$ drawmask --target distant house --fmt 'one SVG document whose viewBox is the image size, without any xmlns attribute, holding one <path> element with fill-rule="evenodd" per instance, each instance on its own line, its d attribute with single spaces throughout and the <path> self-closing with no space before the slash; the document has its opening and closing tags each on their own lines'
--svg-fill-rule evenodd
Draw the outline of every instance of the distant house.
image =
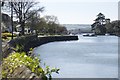
<svg viewBox="0 0 120 80">
<path fill-rule="evenodd" d="M 19 33 L 22 31 L 22 27 L 21 29 L 20 24 L 19 24 L 17 25 L 16 26 L 16 32 L 20 32 Z M 25 28 L 24 30 L 25 34 L 27 34 L 32 33 L 30 30 L 30 28 Z M 33 30 L 33 33 L 36 33 L 35 32 L 35 30 Z"/>
<path fill-rule="evenodd" d="M 71 29 L 73 30 L 68 30 L 68 34 L 81 34 L 81 30 L 79 29 Z"/>
<path fill-rule="evenodd" d="M 91 29 L 91 25 L 89 24 L 61 24 L 66 27 L 68 31 L 68 34 L 76 34 L 87 33 L 91 33 L 92 32 Z"/>
<path fill-rule="evenodd" d="M 4 13 L 2 13 L 2 25 L 1 23 L 2 32 L 8 31 L 9 32 L 13 31 L 12 30 L 11 24 L 11 20 L 10 16 Z"/>
</svg>

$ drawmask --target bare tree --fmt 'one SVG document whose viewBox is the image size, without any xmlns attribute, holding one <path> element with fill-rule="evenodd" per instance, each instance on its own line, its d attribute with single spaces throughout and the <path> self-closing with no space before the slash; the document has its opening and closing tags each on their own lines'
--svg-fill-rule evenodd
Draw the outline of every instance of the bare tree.
<svg viewBox="0 0 120 80">
<path fill-rule="evenodd" d="M 46 22 L 50 24 L 57 23 L 58 24 L 59 23 L 57 17 L 52 15 L 47 15 L 43 18 L 45 18 Z"/>
<path fill-rule="evenodd" d="M 37 2 L 33 2 L 27 1 L 29 2 L 13 2 L 8 4 L 11 5 L 12 4 L 13 5 L 13 9 L 15 14 L 18 19 L 20 26 L 22 30 L 21 29 L 21 34 L 24 35 L 24 29 L 25 23 L 28 19 L 32 17 L 32 15 L 36 14 L 38 12 L 43 12 L 44 11 L 44 7 L 39 7 L 35 8 L 33 7 L 37 7 L 35 6 L 39 3 Z M 30 10 L 34 10 L 34 13 L 32 14 L 28 14 L 32 11 Z"/>
<path fill-rule="evenodd" d="M 33 11 L 35 10 L 32 11 L 28 14 L 32 16 L 26 21 L 27 23 L 26 22 L 27 26 L 29 26 L 31 33 L 33 33 L 33 29 L 34 31 L 35 29 L 37 34 L 37 30 L 39 26 L 40 20 L 41 22 L 40 18 L 40 14 L 37 12 Z"/>
</svg>

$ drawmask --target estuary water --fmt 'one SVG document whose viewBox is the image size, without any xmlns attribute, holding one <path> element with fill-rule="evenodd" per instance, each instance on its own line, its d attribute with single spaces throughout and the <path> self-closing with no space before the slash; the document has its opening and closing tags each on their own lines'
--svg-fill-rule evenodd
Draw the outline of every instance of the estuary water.
<svg viewBox="0 0 120 80">
<path fill-rule="evenodd" d="M 79 40 L 73 41 L 72 41 L 53 42 L 45 44 L 36 48 L 35 49 L 34 51 L 36 55 L 38 55 L 40 54 L 39 58 L 41 59 L 41 64 L 44 69 L 44 64 L 45 64 L 51 67 L 51 68 L 55 67 L 60 69 L 59 74 L 54 73 L 53 72 L 52 77 L 57 78 L 117 78 L 118 76 L 118 37 L 116 36 L 106 36 L 88 37 L 84 37 L 81 35 L 79 35 Z"/>
</svg>

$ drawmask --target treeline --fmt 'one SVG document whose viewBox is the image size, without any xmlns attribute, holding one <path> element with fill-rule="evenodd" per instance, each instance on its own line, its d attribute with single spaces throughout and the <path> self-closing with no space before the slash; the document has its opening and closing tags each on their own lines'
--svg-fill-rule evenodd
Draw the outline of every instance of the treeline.
<svg viewBox="0 0 120 80">
<path fill-rule="evenodd" d="M 105 35 L 106 33 L 112 35 L 120 35 L 120 20 L 113 21 L 111 22 L 109 18 L 105 18 L 104 14 L 100 13 L 96 16 L 98 17 L 94 20 L 95 22 L 91 25 L 92 27 L 92 31 L 97 35 Z"/>
<path fill-rule="evenodd" d="M 115 20 L 117 21 L 113 21 L 109 23 L 108 22 L 105 26 L 106 30 L 106 34 L 107 33 L 115 35 L 119 35 L 120 37 L 120 20 Z"/>
<path fill-rule="evenodd" d="M 38 32 L 36 33 L 41 34 L 56 35 L 60 35 L 67 34 L 67 30 L 66 27 L 63 26 L 59 24 L 58 20 L 56 16 L 48 16 L 48 15 L 41 18 L 37 15 L 33 15 L 32 18 L 28 19 L 26 23 L 26 27 L 30 29 L 31 32 L 29 33 L 33 33 L 33 31 Z"/>
<path fill-rule="evenodd" d="M 41 5 L 37 3 L 39 2 L 29 2 L 31 1 L 25 2 L 16 2 L 18 1 L 13 2 L 5 1 L 4 4 L 4 6 L 2 6 L 2 11 L 8 12 L 8 15 L 9 13 L 11 18 L 10 22 L 11 20 L 11 25 L 9 26 L 13 26 L 10 28 L 12 29 L 11 33 L 15 32 L 13 31 L 20 32 L 20 35 L 25 35 L 26 29 L 27 31 L 27 33 L 34 33 L 34 32 L 38 34 L 40 33 L 43 34 L 65 34 L 67 33 L 67 29 L 63 26 L 61 26 L 58 22 L 58 21 L 57 17 L 53 16 L 48 16 L 48 15 L 44 17 L 40 17 L 42 16 L 39 14 L 43 12 L 45 8 L 41 6 L 39 6 Z M 15 18 L 17 21 L 12 22 Z"/>
</svg>

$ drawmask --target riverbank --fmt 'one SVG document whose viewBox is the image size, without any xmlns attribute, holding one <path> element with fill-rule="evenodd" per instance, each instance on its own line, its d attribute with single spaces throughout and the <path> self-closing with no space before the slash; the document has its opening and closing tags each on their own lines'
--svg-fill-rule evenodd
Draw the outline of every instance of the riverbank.
<svg viewBox="0 0 120 80">
<path fill-rule="evenodd" d="M 48 42 L 61 41 L 65 41 L 74 40 L 78 40 L 78 37 L 76 36 L 44 36 L 40 37 L 39 35 L 39 37 L 35 35 L 31 35 L 33 36 L 20 37 L 12 40 L 7 43 L 7 45 L 3 45 L 3 47 L 4 47 L 2 51 L 3 51 L 3 55 L 2 55 L 4 59 L 4 61 L 8 59 L 10 58 L 10 56 L 14 57 L 21 60 L 19 60 L 19 61 L 23 60 L 22 59 L 23 58 L 25 59 L 27 57 L 28 58 L 29 58 L 34 61 L 35 59 L 36 61 L 36 59 L 33 53 L 31 51 L 30 55 L 29 52 L 31 47 L 32 49 L 43 44 L 50 43 Z M 28 68 L 27 66 L 23 65 L 22 66 L 17 68 L 13 70 L 12 69 L 12 74 L 7 75 L 9 76 L 6 75 L 8 72 L 3 75 L 9 77 L 11 76 L 11 78 L 34 78 L 30 80 L 34 80 L 36 78 L 40 78 L 47 75 L 46 74 L 43 69 L 43 74 L 45 75 L 41 76 L 37 77 L 39 76 L 35 74 L 37 73 L 35 73 L 29 69 Z M 2 64 L 3 68 L 4 72 L 6 72 L 6 69 L 4 69 L 5 67 L 9 67 L 9 63 L 10 65 L 12 62 L 11 61 L 12 57 L 6 64 L 5 66 L 5 62 L 3 62 L 3 66 Z M 23 57 L 22 57 L 21 59 L 19 57 L 22 56 L 23 54 L 22 52 L 25 52 L 26 54 L 25 53 L 26 57 L 25 56 Z M 40 69 L 42 70 L 40 66 L 37 67 L 40 67 L 35 69 Z M 56 70 L 55 72 L 57 72 L 57 70 L 58 70 L 60 69 L 55 69 Z M 16 56 L 13 55 L 20 55 L 15 57 Z M 18 50 L 19 48 L 20 50 L 20 51 Z M 13 63 L 13 64 L 17 64 L 15 63 Z M 25 63 L 24 63 L 24 64 L 28 65 Z M 31 69 L 33 70 L 35 68 Z M 17 52 L 16 50 L 17 48 Z M 39 65 L 38 63 L 37 65 Z M 18 64 L 19 62 L 17 63 Z"/>
<path fill-rule="evenodd" d="M 40 37 L 40 36 L 33 35 L 31 36 L 22 37 L 14 39 L 9 42 L 8 43 L 4 48 L 3 51 L 4 55 L 3 53 L 3 57 L 7 57 L 8 54 L 14 51 L 13 48 L 17 48 L 15 47 L 20 46 L 22 47 L 22 51 L 27 52 L 28 52 L 30 48 L 34 48 L 43 44 L 50 43 L 48 42 L 62 41 L 63 41 L 78 40 L 78 36 L 68 36 L 70 35 L 66 36 L 47 36 L 43 37 L 45 36 Z"/>
</svg>

